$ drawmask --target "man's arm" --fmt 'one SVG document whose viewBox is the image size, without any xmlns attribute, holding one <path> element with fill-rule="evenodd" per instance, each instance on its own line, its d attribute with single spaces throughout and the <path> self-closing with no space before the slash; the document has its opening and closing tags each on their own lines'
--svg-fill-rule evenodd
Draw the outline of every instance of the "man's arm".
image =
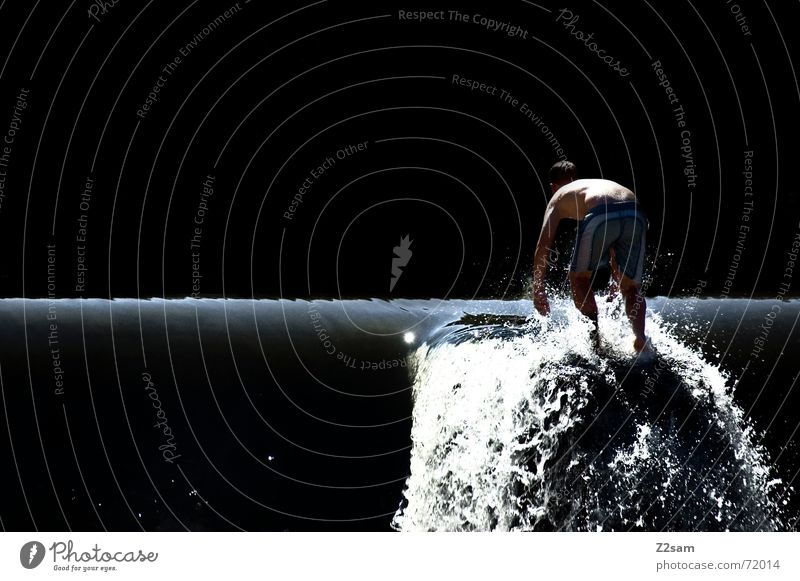
<svg viewBox="0 0 800 581">
<path fill-rule="evenodd" d="M 533 300 L 536 310 L 543 315 L 549 315 L 549 304 L 547 298 L 544 281 L 548 266 L 548 258 L 550 254 L 560 219 L 560 215 L 554 203 L 555 197 L 548 205 L 546 209 L 543 224 L 537 244 L 534 256 L 533 285 Z"/>
</svg>

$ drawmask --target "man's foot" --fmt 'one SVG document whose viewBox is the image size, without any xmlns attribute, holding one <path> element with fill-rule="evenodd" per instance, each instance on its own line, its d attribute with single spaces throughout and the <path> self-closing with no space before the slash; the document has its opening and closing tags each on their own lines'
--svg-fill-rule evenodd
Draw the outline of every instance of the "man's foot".
<svg viewBox="0 0 800 581">
<path fill-rule="evenodd" d="M 600 336 L 597 327 L 590 330 L 589 335 L 590 343 L 595 350 L 599 350 L 601 346 Z"/>
<path fill-rule="evenodd" d="M 642 354 L 650 354 L 654 352 L 654 350 L 650 341 L 648 337 L 637 337 L 634 342 L 634 349 L 637 353 Z"/>
</svg>

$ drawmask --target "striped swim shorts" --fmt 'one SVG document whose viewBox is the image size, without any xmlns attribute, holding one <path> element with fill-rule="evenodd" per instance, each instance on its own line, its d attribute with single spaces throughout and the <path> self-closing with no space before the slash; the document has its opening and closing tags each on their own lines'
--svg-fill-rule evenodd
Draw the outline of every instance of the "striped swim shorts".
<svg viewBox="0 0 800 581">
<path fill-rule="evenodd" d="M 645 233 L 648 227 L 647 219 L 634 200 L 602 204 L 591 209 L 580 223 L 577 234 L 577 239 L 570 267 L 571 272 L 580 272 L 595 271 L 599 266 L 608 264 L 610 249 L 614 249 L 616 260 L 621 273 L 641 285 L 644 264 L 645 244 Z"/>
</svg>

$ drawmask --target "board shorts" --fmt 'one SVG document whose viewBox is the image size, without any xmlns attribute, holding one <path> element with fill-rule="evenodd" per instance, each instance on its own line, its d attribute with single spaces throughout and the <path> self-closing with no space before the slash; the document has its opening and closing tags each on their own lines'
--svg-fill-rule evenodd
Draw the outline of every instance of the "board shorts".
<svg viewBox="0 0 800 581">
<path fill-rule="evenodd" d="M 633 280 L 638 284 L 642 282 L 645 248 L 645 234 L 648 227 L 647 219 L 635 201 L 623 201 L 598 205 L 590 210 L 579 224 L 576 243 L 570 267 L 570 272 L 581 272 L 594 271 L 600 266 L 608 264 L 610 249 L 614 249 L 617 264 L 621 273 Z"/>
</svg>

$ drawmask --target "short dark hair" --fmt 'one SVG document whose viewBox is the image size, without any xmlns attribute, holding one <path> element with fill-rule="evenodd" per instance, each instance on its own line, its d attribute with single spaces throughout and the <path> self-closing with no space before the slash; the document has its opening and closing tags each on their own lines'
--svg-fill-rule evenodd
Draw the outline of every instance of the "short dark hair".
<svg viewBox="0 0 800 581">
<path fill-rule="evenodd" d="M 549 179 L 550 183 L 556 183 L 574 181 L 577 177 L 577 170 L 575 164 L 567 160 L 562 160 L 552 165 L 549 171 Z"/>
</svg>

